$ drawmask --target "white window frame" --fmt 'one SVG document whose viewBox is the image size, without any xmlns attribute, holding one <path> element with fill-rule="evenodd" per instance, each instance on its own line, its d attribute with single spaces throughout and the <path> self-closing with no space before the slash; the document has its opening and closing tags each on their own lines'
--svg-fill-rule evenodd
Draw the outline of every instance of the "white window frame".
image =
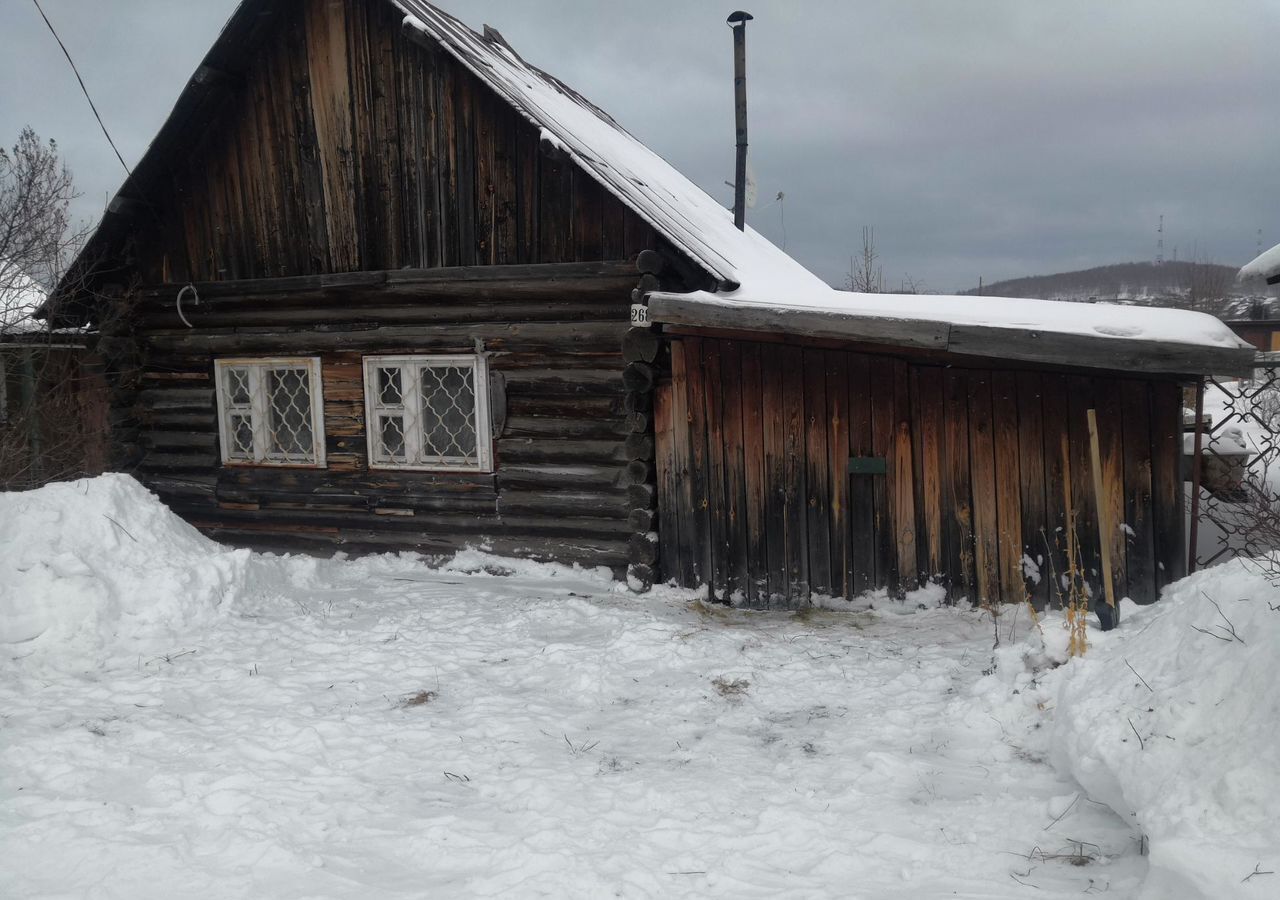
<svg viewBox="0 0 1280 900">
<path fill-rule="evenodd" d="M 326 464 L 321 365 L 319 357 L 221 358 L 215 361 L 215 377 L 221 456 L 224 465 L 323 468 Z M 310 458 L 303 460 L 283 458 L 270 451 L 269 415 L 270 399 L 267 395 L 267 379 L 263 376 L 272 369 L 300 369 L 307 371 L 313 444 Z M 226 374 L 227 369 L 248 369 L 250 399 L 248 403 L 235 403 L 227 391 Z M 234 428 L 232 416 L 248 416 L 253 434 L 253 456 L 239 455 L 233 438 Z"/>
<path fill-rule="evenodd" d="M 364 357 L 365 424 L 369 469 L 487 473 L 493 472 L 492 435 L 487 357 L 482 353 L 451 355 L 397 355 Z M 421 370 L 425 368 L 472 368 L 475 403 L 472 422 L 476 441 L 476 460 L 472 462 L 439 459 L 423 460 L 422 429 L 404 429 L 406 463 L 388 460 L 381 452 L 379 415 L 404 415 L 407 408 L 421 409 Z M 378 369 L 395 367 L 401 370 L 401 404 L 389 406 L 382 404 L 378 388 Z"/>
</svg>

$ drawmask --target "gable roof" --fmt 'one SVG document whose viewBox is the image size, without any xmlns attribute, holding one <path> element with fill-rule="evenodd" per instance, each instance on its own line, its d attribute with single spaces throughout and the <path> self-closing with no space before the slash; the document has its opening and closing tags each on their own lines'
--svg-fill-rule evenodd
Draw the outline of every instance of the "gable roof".
<svg viewBox="0 0 1280 900">
<path fill-rule="evenodd" d="M 488 28 L 480 35 L 424 0 L 384 0 L 404 14 L 403 25 L 409 37 L 433 41 L 491 89 L 606 189 L 714 278 L 716 290 L 677 295 L 656 293 L 649 298 L 654 321 L 833 336 L 995 357 L 1180 373 L 1234 373 L 1251 367 L 1253 350 L 1211 315 L 1174 310 L 995 298 L 855 294 L 834 289 L 752 229 L 736 230 L 730 211 L 625 130 L 616 121 L 559 80 L 524 61 L 496 31 Z M 265 29 L 261 12 L 272 0 L 242 0 L 171 114 L 110 209 L 125 208 L 135 189 L 185 137 L 185 127 L 210 106 L 223 73 L 237 71 Z M 107 220 L 93 237 L 92 248 L 112 224 Z"/>
</svg>

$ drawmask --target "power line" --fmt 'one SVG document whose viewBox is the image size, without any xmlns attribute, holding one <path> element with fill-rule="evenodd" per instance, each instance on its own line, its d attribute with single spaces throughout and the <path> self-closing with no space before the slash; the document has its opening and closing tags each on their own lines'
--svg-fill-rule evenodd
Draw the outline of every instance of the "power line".
<svg viewBox="0 0 1280 900">
<path fill-rule="evenodd" d="M 56 31 L 54 27 L 40 5 L 39 0 L 32 0 L 45 23 L 57 42 L 71 67 L 103 133 L 115 154 L 128 175 L 131 176 L 131 172 L 111 137 L 69 52 Z"/>
</svg>

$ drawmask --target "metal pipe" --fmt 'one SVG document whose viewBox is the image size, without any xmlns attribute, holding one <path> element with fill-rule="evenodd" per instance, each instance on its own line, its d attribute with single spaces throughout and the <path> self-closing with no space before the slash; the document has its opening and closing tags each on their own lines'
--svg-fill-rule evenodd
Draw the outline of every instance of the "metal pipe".
<svg viewBox="0 0 1280 900">
<path fill-rule="evenodd" d="M 735 11 L 728 17 L 727 22 L 733 30 L 736 139 L 736 148 L 734 218 L 735 228 L 745 230 L 745 215 L 746 171 L 748 143 L 746 84 L 746 64 L 745 31 L 746 23 L 754 18 L 750 14 L 742 11 Z"/>
</svg>

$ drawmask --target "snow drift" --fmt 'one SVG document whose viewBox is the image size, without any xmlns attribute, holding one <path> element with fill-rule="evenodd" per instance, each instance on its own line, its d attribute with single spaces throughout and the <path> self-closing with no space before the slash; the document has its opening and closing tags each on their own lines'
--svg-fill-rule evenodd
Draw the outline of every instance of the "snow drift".
<svg viewBox="0 0 1280 900">
<path fill-rule="evenodd" d="M 1280 590 L 1266 582 L 1251 562 L 1237 561 L 1199 573 L 1172 586 L 1158 605 L 1136 610 L 1114 633 L 1091 636 L 1095 643 L 1086 657 L 1058 669 L 1059 684 L 1052 744 L 1055 765 L 1073 776 L 1094 800 L 1109 805 L 1149 840 L 1150 868 L 1142 898 L 1209 898 L 1275 896 L 1277 875 L 1260 873 L 1280 871 Z"/>
<path fill-rule="evenodd" d="M 223 612 L 228 598 L 244 589 L 252 559 L 249 551 L 224 548 L 201 535 L 128 475 L 107 475 L 96 478 L 50 485 L 30 492 L 0 493 L 0 642 L 8 656 L 24 656 L 56 649 L 60 656 L 85 661 L 108 646 L 136 645 L 205 624 Z"/>
</svg>

